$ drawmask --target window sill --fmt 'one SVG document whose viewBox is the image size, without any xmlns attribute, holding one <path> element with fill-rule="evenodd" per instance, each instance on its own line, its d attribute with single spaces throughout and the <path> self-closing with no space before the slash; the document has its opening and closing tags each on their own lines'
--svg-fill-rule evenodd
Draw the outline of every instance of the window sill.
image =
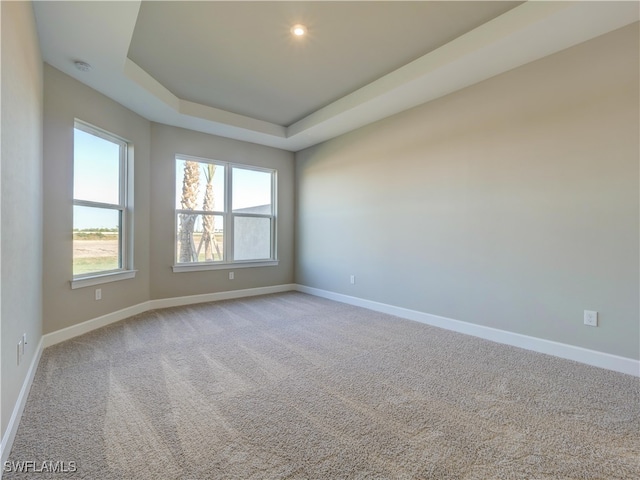
<svg viewBox="0 0 640 480">
<path fill-rule="evenodd" d="M 174 273 L 179 273 L 199 271 L 218 270 L 229 270 L 241 268 L 250 268 L 270 266 L 277 266 L 280 262 L 277 260 L 268 260 L 264 261 L 239 262 L 229 263 L 214 263 L 180 264 L 174 265 L 172 269 Z"/>
<path fill-rule="evenodd" d="M 75 289 L 97 285 L 106 283 L 135 278 L 137 270 L 128 270 L 126 271 L 120 271 L 112 273 L 102 274 L 86 277 L 78 278 L 71 281 L 71 288 Z"/>
</svg>

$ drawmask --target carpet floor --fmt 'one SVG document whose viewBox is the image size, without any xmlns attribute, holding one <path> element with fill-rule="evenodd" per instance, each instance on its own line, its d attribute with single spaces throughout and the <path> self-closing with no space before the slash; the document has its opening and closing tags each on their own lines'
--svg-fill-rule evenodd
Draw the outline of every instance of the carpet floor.
<svg viewBox="0 0 640 480">
<path fill-rule="evenodd" d="M 312 296 L 293 292 L 151 311 L 48 348 L 43 353 L 11 453 L 9 462 L 33 461 L 40 470 L 42 462 L 73 462 L 75 473 L 6 473 L 3 478 L 147 479 L 640 479 L 640 382 L 638 378 L 479 339 Z"/>
</svg>

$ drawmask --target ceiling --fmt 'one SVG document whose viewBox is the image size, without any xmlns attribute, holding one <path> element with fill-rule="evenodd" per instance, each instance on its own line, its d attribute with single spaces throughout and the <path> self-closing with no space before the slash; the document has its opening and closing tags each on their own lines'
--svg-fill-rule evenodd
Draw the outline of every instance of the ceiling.
<svg viewBox="0 0 640 480">
<path fill-rule="evenodd" d="M 45 61 L 152 121 L 295 151 L 421 104 L 639 20 L 639 2 L 466 2 L 400 1 L 378 2 L 243 2 L 144 2 L 74 1 L 68 2 L 34 2 L 39 39 Z M 305 24 L 308 30 L 306 37 L 294 38 L 289 31 L 295 23 Z M 93 70 L 83 73 L 73 67 L 75 59 L 91 63 Z"/>
<path fill-rule="evenodd" d="M 516 6 L 514 2 L 167 2 L 142 2 L 128 54 L 129 58 L 179 98 L 286 126 L 437 48 Z M 303 38 L 294 37 L 289 31 L 294 24 L 308 25 L 308 34 Z"/>
</svg>

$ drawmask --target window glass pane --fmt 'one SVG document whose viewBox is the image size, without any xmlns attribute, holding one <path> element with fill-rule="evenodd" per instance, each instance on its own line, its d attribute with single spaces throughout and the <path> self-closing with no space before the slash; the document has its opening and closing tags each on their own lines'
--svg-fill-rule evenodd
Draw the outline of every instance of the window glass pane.
<svg viewBox="0 0 640 480">
<path fill-rule="evenodd" d="M 225 167 L 221 165 L 200 162 L 178 158 L 176 162 L 176 209 L 210 211 L 224 212 L 224 187 Z"/>
<path fill-rule="evenodd" d="M 175 248 L 177 264 L 194 264 L 210 262 L 232 262 L 238 260 L 268 260 L 272 258 L 273 245 L 272 244 L 274 215 L 272 203 L 274 172 L 255 170 L 249 167 L 223 163 L 211 163 L 177 155 L 176 160 L 175 198 L 176 218 L 176 227 Z M 235 249 L 234 258 L 225 257 L 225 229 L 228 229 L 229 238 Z M 231 187 L 233 192 L 232 198 L 226 199 Z"/>
<path fill-rule="evenodd" d="M 120 205 L 120 145 L 75 128 L 74 133 L 74 199 Z"/>
<path fill-rule="evenodd" d="M 177 257 L 179 263 L 186 263 L 220 261 L 223 260 L 224 231 L 222 215 L 178 214 L 177 225 L 178 225 L 177 244 Z"/>
<path fill-rule="evenodd" d="M 234 213 L 254 213 L 270 215 L 272 213 L 271 200 L 271 185 L 272 173 L 234 167 L 232 170 L 232 204 Z"/>
<path fill-rule="evenodd" d="M 79 275 L 108 270 L 113 270 L 121 268 L 120 242 L 121 222 L 121 214 L 119 210 L 80 206 L 74 206 L 73 225 L 73 275 Z"/>
<path fill-rule="evenodd" d="M 271 219 L 262 217 L 254 217 L 234 216 L 234 260 L 248 260 L 269 259 L 271 256 Z"/>
</svg>

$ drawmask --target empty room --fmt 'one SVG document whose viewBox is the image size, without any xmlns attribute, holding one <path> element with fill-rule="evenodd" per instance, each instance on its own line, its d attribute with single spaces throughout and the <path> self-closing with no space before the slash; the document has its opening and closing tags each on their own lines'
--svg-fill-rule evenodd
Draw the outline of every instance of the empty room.
<svg viewBox="0 0 640 480">
<path fill-rule="evenodd" d="M 640 479 L 640 4 L 636 1 L 0 1 L 0 143 L 0 374 L 1 478 L 160 479 Z"/>
</svg>

